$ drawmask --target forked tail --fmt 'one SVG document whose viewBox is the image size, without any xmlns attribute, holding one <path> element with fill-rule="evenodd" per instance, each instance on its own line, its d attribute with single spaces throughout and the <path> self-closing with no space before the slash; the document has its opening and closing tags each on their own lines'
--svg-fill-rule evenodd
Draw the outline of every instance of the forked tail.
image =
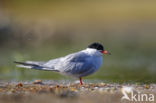
<svg viewBox="0 0 156 103">
<path fill-rule="evenodd" d="M 41 62 L 31 62 L 33 61 L 25 62 L 19 62 L 15 61 L 13 62 L 20 65 L 16 65 L 17 67 L 24 68 L 32 69 L 41 70 L 50 71 L 54 71 L 59 72 L 59 71 L 52 68 L 44 67 L 44 66 L 39 63 Z"/>
</svg>

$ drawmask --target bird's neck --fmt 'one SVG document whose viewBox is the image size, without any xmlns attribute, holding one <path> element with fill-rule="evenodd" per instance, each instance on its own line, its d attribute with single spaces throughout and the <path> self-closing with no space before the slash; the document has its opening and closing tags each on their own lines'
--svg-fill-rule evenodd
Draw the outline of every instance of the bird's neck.
<svg viewBox="0 0 156 103">
<path fill-rule="evenodd" d="M 97 56 L 101 56 L 102 54 L 97 50 L 92 48 L 88 48 L 82 51 L 90 55 Z"/>
</svg>

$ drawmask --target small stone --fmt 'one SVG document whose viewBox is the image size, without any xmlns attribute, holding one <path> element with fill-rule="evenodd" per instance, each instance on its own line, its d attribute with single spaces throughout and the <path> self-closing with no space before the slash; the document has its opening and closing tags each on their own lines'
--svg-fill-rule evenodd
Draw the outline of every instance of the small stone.
<svg viewBox="0 0 156 103">
<path fill-rule="evenodd" d="M 42 81 L 43 80 L 36 80 L 32 83 L 35 84 L 43 84 Z"/>
<path fill-rule="evenodd" d="M 148 85 L 144 85 L 145 90 L 146 89 L 149 89 L 151 87 Z"/>
<path fill-rule="evenodd" d="M 99 89 L 99 87 L 94 87 L 94 89 Z"/>
<path fill-rule="evenodd" d="M 23 84 L 22 83 L 18 83 L 16 86 L 17 87 L 23 87 Z"/>
<path fill-rule="evenodd" d="M 100 86 L 105 86 L 107 84 L 104 83 L 100 83 Z"/>
</svg>

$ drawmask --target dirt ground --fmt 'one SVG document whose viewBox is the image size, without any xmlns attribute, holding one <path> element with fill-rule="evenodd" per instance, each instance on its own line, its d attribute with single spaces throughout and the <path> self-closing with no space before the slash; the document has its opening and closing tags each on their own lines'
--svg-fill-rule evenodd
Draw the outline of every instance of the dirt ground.
<svg viewBox="0 0 156 103">
<path fill-rule="evenodd" d="M 132 89 L 137 93 L 137 95 L 141 97 L 142 94 L 146 94 L 147 98 L 144 98 L 144 101 L 140 101 L 138 102 L 141 103 L 156 103 L 156 100 L 152 101 L 148 101 L 151 95 L 150 94 L 154 95 L 155 98 L 156 94 L 156 84 L 120 84 L 102 83 L 104 82 L 98 83 L 85 83 L 85 84 L 81 86 L 77 83 L 72 83 L 74 84 L 68 83 L 57 83 L 52 81 L 48 82 L 45 82 L 40 80 L 36 80 L 33 82 L 0 82 L 0 103 L 134 103 L 139 101 L 125 100 L 127 99 L 120 100 L 123 96 L 123 88 L 126 88 L 126 90 Z M 137 96 L 136 99 L 138 99 Z M 135 91 L 140 91 L 138 92 Z"/>
</svg>

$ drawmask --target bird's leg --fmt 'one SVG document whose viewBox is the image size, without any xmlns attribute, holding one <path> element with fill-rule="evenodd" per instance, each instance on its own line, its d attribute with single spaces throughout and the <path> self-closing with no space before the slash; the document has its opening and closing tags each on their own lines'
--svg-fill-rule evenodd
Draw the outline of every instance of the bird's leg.
<svg viewBox="0 0 156 103">
<path fill-rule="evenodd" d="M 83 85 L 81 76 L 79 79 L 80 79 L 80 85 Z"/>
</svg>

